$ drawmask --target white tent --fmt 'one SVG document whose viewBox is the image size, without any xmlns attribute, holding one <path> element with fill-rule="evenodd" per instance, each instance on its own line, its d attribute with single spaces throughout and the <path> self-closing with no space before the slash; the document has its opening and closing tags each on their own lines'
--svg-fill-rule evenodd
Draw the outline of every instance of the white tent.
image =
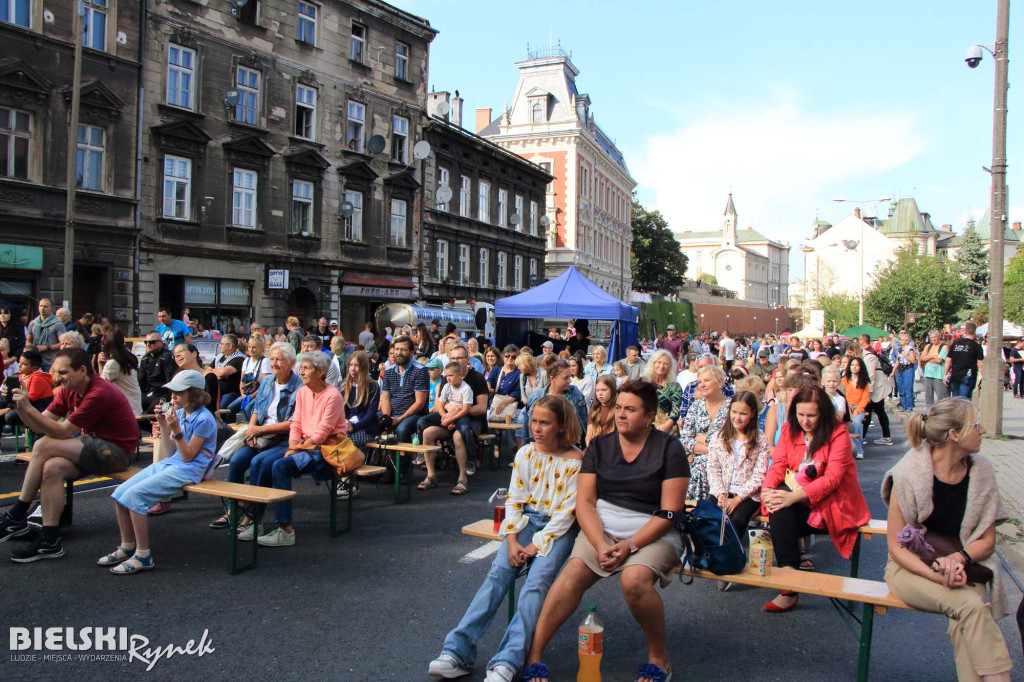
<svg viewBox="0 0 1024 682">
<path fill-rule="evenodd" d="M 1003 338 L 1019 338 L 1024 337 L 1024 327 L 1012 323 L 1004 319 L 1003 324 L 1003 330 L 1002 334 Z M 977 328 L 976 333 L 980 337 L 987 336 L 989 326 L 987 323 Z"/>
<path fill-rule="evenodd" d="M 796 336 L 803 341 L 809 339 L 821 339 L 824 335 L 823 331 L 810 326 L 808 326 L 792 333 L 792 335 Z"/>
</svg>

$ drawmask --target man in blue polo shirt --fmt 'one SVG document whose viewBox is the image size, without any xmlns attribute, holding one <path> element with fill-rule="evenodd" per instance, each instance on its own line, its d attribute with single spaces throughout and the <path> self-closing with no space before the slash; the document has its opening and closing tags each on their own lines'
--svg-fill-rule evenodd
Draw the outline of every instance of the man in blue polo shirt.
<svg viewBox="0 0 1024 682">
<path fill-rule="evenodd" d="M 155 329 L 162 337 L 166 346 L 173 351 L 174 347 L 182 343 L 192 343 L 191 329 L 183 321 L 173 319 L 169 309 L 165 307 L 161 307 L 158 311 L 158 319 L 160 323 Z"/>
<path fill-rule="evenodd" d="M 381 383 L 380 410 L 382 415 L 390 415 L 393 419 L 394 431 L 400 442 L 411 442 L 412 435 L 416 433 L 418 417 L 426 414 L 429 388 L 429 375 L 426 369 L 412 362 L 413 348 L 413 341 L 408 336 L 397 336 L 391 343 L 395 365 L 383 371 Z"/>
</svg>

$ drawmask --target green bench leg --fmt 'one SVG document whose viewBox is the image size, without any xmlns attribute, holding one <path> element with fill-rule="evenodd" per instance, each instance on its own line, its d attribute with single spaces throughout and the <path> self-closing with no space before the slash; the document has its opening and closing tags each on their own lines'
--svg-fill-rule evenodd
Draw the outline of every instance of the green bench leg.
<svg viewBox="0 0 1024 682">
<path fill-rule="evenodd" d="M 65 480 L 65 505 L 60 518 L 59 523 L 59 527 L 70 527 L 73 523 L 74 480 Z"/>
<path fill-rule="evenodd" d="M 233 500 L 229 502 L 228 513 L 229 522 L 228 527 L 228 570 L 229 574 L 234 575 L 252 569 L 256 567 L 257 553 L 258 543 L 255 536 L 251 544 L 252 546 L 251 557 L 249 561 L 243 564 L 238 564 L 238 533 L 237 529 L 238 521 L 238 506 L 237 501 Z"/>
<path fill-rule="evenodd" d="M 331 479 L 328 491 L 330 502 L 330 524 L 329 531 L 330 537 L 337 537 L 338 535 L 345 534 L 351 531 L 352 523 L 352 500 L 354 489 L 353 477 L 348 477 L 343 483 L 341 479 L 335 477 Z M 346 521 L 345 528 L 338 528 L 338 510 L 337 489 L 339 484 L 350 492 L 347 498 Z"/>
<path fill-rule="evenodd" d="M 859 640 L 859 649 L 857 679 L 858 682 L 867 682 L 869 670 L 873 627 L 873 621 L 875 610 L 875 606 L 868 604 L 864 604 L 863 608 L 861 626 L 861 632 Z"/>
<path fill-rule="evenodd" d="M 401 496 L 400 475 L 400 467 L 402 456 L 407 453 L 397 450 L 392 450 L 391 453 L 393 457 L 393 461 L 395 473 L 394 478 L 394 504 L 399 504 L 411 500 L 412 476 L 411 468 L 407 479 L 406 494 L 403 500 Z"/>
<path fill-rule="evenodd" d="M 857 578 L 859 571 L 859 565 L 861 549 L 861 544 L 863 536 L 862 534 L 858 533 L 857 537 L 851 556 L 851 561 L 850 578 Z"/>
</svg>

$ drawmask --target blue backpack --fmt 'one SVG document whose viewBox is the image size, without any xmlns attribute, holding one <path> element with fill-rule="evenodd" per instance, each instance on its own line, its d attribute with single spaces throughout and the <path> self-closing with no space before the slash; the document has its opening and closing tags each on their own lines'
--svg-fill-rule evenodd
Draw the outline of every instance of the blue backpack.
<svg viewBox="0 0 1024 682">
<path fill-rule="evenodd" d="M 655 515 L 675 520 L 682 537 L 683 547 L 681 562 L 684 568 L 708 570 L 717 575 L 730 575 L 742 571 L 746 563 L 746 556 L 737 533 L 729 519 L 713 500 L 703 499 L 698 501 L 693 510 L 679 514 L 668 512 L 659 512 Z M 694 579 L 684 580 L 684 574 L 680 572 L 680 581 L 689 584 Z"/>
</svg>

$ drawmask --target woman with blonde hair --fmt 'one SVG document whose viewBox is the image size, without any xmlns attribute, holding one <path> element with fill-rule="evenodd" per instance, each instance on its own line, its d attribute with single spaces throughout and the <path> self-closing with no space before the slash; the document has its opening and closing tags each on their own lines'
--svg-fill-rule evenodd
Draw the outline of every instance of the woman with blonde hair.
<svg viewBox="0 0 1024 682">
<path fill-rule="evenodd" d="M 994 468 L 988 459 L 977 454 L 985 431 L 971 402 L 962 398 L 944 398 L 934 403 L 926 414 L 916 413 L 906 422 L 906 432 L 913 448 L 884 476 L 881 493 L 889 508 L 887 533 L 889 557 L 884 578 L 893 594 L 918 610 L 944 614 L 948 619 L 958 679 L 1009 682 L 1012 663 L 997 621 L 1011 612 L 1000 579 L 1001 568 L 996 557 L 996 527 L 1009 517 L 1000 499 Z M 909 534 L 924 535 L 924 541 L 943 539 L 950 549 L 934 552 L 914 551 L 900 538 Z M 991 600 L 987 596 L 987 583 L 991 581 Z"/>
<path fill-rule="evenodd" d="M 643 380 L 653 383 L 658 389 L 658 407 L 655 419 L 655 428 L 672 435 L 678 435 L 678 427 L 677 422 L 681 417 L 680 412 L 683 390 L 675 380 L 676 376 L 675 362 L 670 353 L 660 348 L 652 354 L 642 375 Z"/>
<path fill-rule="evenodd" d="M 615 430 L 615 416 L 614 412 L 617 393 L 617 385 L 614 376 L 605 374 L 597 377 L 594 389 L 594 400 L 590 409 L 586 433 L 586 443 L 588 446 L 592 439 Z"/>
<path fill-rule="evenodd" d="M 708 365 L 698 370 L 698 385 L 695 393 L 696 399 L 687 413 L 685 417 L 680 439 L 691 463 L 691 476 L 687 493 L 687 500 L 698 500 L 709 496 L 709 484 L 706 465 L 709 443 L 713 436 L 719 432 L 729 419 L 730 405 L 722 390 L 725 380 L 725 372 L 715 365 Z"/>
<path fill-rule="evenodd" d="M 532 354 L 525 352 L 526 346 L 515 359 L 515 364 L 520 372 L 520 390 L 521 400 L 525 403 L 534 391 L 545 388 L 548 384 L 548 376 L 546 371 L 542 368 L 538 366 L 538 362 Z"/>
</svg>

